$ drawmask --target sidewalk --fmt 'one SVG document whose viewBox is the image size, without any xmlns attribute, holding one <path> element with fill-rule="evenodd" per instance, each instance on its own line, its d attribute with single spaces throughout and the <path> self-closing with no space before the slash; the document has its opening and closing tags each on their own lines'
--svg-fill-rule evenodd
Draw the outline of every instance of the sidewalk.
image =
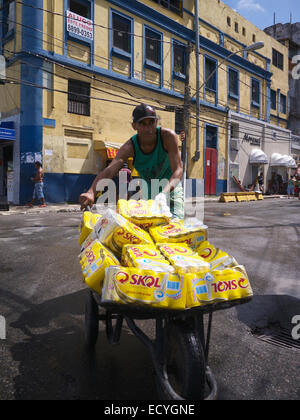
<svg viewBox="0 0 300 420">
<path fill-rule="evenodd" d="M 1 211 L 0 209 L 0 215 L 6 215 L 27 214 L 52 213 L 75 212 L 81 212 L 79 204 L 70 204 L 64 203 L 62 204 L 48 204 L 46 208 L 41 208 L 38 206 L 36 206 L 29 208 L 25 206 L 21 206 L 11 205 L 9 207 L 9 211 Z"/>
<path fill-rule="evenodd" d="M 9 205 L 9 211 L 4 211 L 0 210 L 0 215 L 8 216 L 9 215 L 25 214 L 54 213 L 69 213 L 67 212 L 79 213 L 81 212 L 79 204 L 71 204 L 64 203 L 60 204 L 48 204 L 46 208 L 40 208 L 39 206 L 35 206 L 31 208 L 25 206 Z M 186 201 L 191 201 L 194 205 L 197 201 L 202 202 L 219 202 L 220 196 L 208 196 L 204 197 L 189 199 Z M 287 196 L 277 195 L 265 195 L 263 199 L 274 199 L 287 198 Z M 224 204 L 223 202 L 219 204 Z"/>
</svg>

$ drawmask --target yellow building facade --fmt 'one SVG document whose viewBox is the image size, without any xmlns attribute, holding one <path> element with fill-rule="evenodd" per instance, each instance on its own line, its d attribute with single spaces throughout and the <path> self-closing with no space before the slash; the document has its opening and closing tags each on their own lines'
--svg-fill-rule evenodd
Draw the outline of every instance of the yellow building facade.
<svg viewBox="0 0 300 420">
<path fill-rule="evenodd" d="M 199 27 L 200 55 L 196 54 L 195 2 L 148 0 L 140 1 L 106 0 L 28 0 L 24 3 L 2 0 L 4 17 L 10 22 L 10 29 L 2 27 L 2 53 L 7 59 L 7 83 L 0 88 L 1 124 L 15 123 L 16 138 L 13 144 L 13 163 L 15 180 L 14 202 L 28 201 L 31 189 L 29 178 L 36 160 L 42 160 L 45 174 L 46 200 L 54 202 L 77 201 L 78 195 L 88 187 L 96 174 L 107 165 L 107 161 L 122 144 L 135 134 L 131 126 L 131 114 L 136 105 L 143 102 L 156 107 L 161 125 L 175 130 L 179 134 L 184 128 L 187 132 L 187 177 L 193 180 L 201 180 L 207 194 L 219 194 L 227 190 L 235 167 L 235 157 L 231 155 L 232 126 L 240 124 L 239 137 L 244 139 L 243 124 L 235 122 L 234 115 L 251 120 L 253 127 L 247 134 L 253 138 L 258 131 L 255 120 L 282 129 L 280 136 L 286 136 L 287 110 L 284 114 L 284 95 L 288 99 L 288 49 L 264 33 L 218 0 L 201 0 L 198 19 Z M 244 48 L 258 41 L 264 41 L 264 48 L 259 51 L 246 53 Z M 183 121 L 184 106 L 189 103 L 190 121 Z M 197 86 L 199 90 L 200 112 L 196 112 Z M 185 94 L 188 84 L 190 95 Z M 244 173 L 240 167 L 239 175 Z M 276 95 L 274 109 L 274 91 Z"/>
</svg>

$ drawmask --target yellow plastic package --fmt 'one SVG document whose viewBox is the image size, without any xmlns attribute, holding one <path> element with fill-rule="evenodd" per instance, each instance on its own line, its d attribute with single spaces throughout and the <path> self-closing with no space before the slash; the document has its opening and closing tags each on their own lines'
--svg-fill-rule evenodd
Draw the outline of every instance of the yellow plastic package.
<svg viewBox="0 0 300 420">
<path fill-rule="evenodd" d="M 87 285 L 98 293 L 101 294 L 105 272 L 105 268 L 114 265 L 119 265 L 118 259 L 97 240 L 96 240 L 80 254 L 80 262 L 82 270 L 83 278 Z"/>
<path fill-rule="evenodd" d="M 162 253 L 169 261 L 173 265 L 175 269 L 179 274 L 194 273 L 205 273 L 209 271 L 211 267 L 209 263 L 205 262 L 203 258 L 202 258 L 190 248 L 184 244 L 166 243 L 168 244 L 157 244 L 157 246 Z"/>
<path fill-rule="evenodd" d="M 173 214 L 164 212 L 159 208 L 157 206 L 154 200 L 138 200 L 140 201 L 132 200 L 127 201 L 122 199 L 118 201 L 117 210 L 123 217 L 132 222 L 143 229 L 147 230 L 151 227 L 157 226 L 162 224 L 166 224 L 170 222 L 172 215 Z"/>
<path fill-rule="evenodd" d="M 187 284 L 187 294 L 186 307 L 190 308 L 207 304 L 214 302 L 229 301 L 249 297 L 253 295 L 253 293 L 245 268 L 242 266 L 238 266 L 233 268 L 228 268 L 224 270 L 217 270 L 204 274 L 206 275 L 196 274 L 190 274 L 184 277 Z"/>
<path fill-rule="evenodd" d="M 82 244 L 91 233 L 93 231 L 94 227 L 98 221 L 102 216 L 99 214 L 94 214 L 90 212 L 86 211 L 85 211 L 82 216 L 79 228 L 80 232 L 80 236 L 78 241 L 81 246 Z"/>
<path fill-rule="evenodd" d="M 235 258 L 230 256 L 225 252 L 215 247 L 207 241 L 205 241 L 196 250 L 199 256 L 200 256 L 206 261 L 210 263 L 212 271 L 216 269 L 221 270 L 230 267 L 234 267 L 239 265 Z"/>
<path fill-rule="evenodd" d="M 155 227 L 148 229 L 156 244 L 157 243 L 184 243 L 194 249 L 198 247 L 201 242 L 207 240 L 207 226 L 200 223 L 189 224 L 185 224 L 184 220 L 175 220 L 167 225 L 163 225 Z"/>
<path fill-rule="evenodd" d="M 101 243 L 108 247 L 115 254 L 119 257 L 121 257 L 123 246 L 127 244 L 139 245 L 142 244 L 148 244 L 153 245 L 153 241 L 148 233 L 143 230 L 139 227 L 127 220 L 119 214 L 111 210 L 108 210 L 95 226 L 95 232 Z"/>
<path fill-rule="evenodd" d="M 226 268 L 238 266 L 239 265 L 235 258 L 230 256 L 225 252 L 219 249 L 217 253 L 209 262 L 211 266 L 211 271 L 218 270 L 222 270 Z"/>
<path fill-rule="evenodd" d="M 204 258 L 207 261 L 209 261 L 215 257 L 219 250 L 219 249 L 214 247 L 210 242 L 206 240 L 207 241 L 202 242 L 197 248 L 196 251 L 200 257 Z"/>
<path fill-rule="evenodd" d="M 152 270 L 145 270 L 132 267 L 112 267 L 105 269 L 105 277 L 102 298 L 102 302 L 112 302 L 120 304 L 129 304 L 181 310 L 185 310 L 186 300 L 186 283 L 183 277 L 175 274 L 156 272 Z"/>
<path fill-rule="evenodd" d="M 122 257 L 121 261 L 122 265 L 130 267 L 137 267 L 143 269 L 150 268 L 155 266 L 157 271 L 158 266 L 164 271 L 174 273 L 175 270 L 154 245 L 150 245 L 123 245 Z"/>
</svg>

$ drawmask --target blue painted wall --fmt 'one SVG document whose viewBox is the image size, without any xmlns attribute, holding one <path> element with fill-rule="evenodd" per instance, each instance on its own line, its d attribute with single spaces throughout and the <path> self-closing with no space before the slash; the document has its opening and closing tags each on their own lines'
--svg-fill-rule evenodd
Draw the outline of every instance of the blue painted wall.
<svg viewBox="0 0 300 420">
<path fill-rule="evenodd" d="M 30 178 L 34 175 L 35 171 L 34 163 L 28 163 L 28 156 L 35 160 L 37 156 L 42 153 L 43 147 L 42 89 L 32 87 L 32 84 L 42 86 L 42 66 L 43 62 L 41 59 L 33 57 L 26 57 L 22 60 L 21 71 L 21 78 L 23 82 L 21 86 L 21 105 L 20 128 L 20 154 L 21 158 L 20 167 L 20 204 L 23 204 L 31 200 L 33 189 L 33 184 Z M 23 6 L 22 11 L 22 21 L 24 25 L 34 27 L 41 31 L 43 28 L 43 18 L 42 11 L 37 9 Z M 24 26 L 22 28 L 22 47 L 23 51 L 40 52 L 42 49 L 42 37 L 32 37 L 32 31 Z M 43 9 L 43 0 L 27 0 L 26 4 Z M 30 68 L 26 63 L 31 64 Z"/>
<path fill-rule="evenodd" d="M 92 183 L 95 178 L 95 175 L 68 174 L 50 173 L 46 173 L 44 179 L 44 188 L 45 198 L 47 203 L 78 203 L 79 195 L 83 192 L 88 190 Z"/>
</svg>

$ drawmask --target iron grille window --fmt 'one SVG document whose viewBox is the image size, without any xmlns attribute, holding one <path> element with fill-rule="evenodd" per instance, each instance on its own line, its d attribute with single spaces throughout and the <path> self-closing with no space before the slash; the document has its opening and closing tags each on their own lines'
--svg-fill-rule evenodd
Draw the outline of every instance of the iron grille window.
<svg viewBox="0 0 300 420">
<path fill-rule="evenodd" d="M 279 52 L 277 50 L 273 49 L 272 52 L 272 62 L 274 66 L 282 70 L 283 70 L 283 55 Z"/>
<path fill-rule="evenodd" d="M 152 0 L 156 3 L 160 4 L 161 6 L 166 8 L 176 13 L 177 14 L 182 15 L 182 10 L 183 0 Z"/>
<path fill-rule="evenodd" d="M 68 80 L 68 113 L 71 113 L 81 115 L 90 116 L 90 85 L 91 84 L 75 80 Z"/>
<path fill-rule="evenodd" d="M 182 109 L 176 109 L 175 112 L 175 131 L 177 134 L 181 134 L 179 133 L 184 130 L 184 110 Z"/>
<path fill-rule="evenodd" d="M 119 48 L 119 49 L 128 53 L 130 53 L 130 40 L 131 34 L 130 36 L 131 28 L 131 22 L 128 20 L 119 16 L 114 14 L 112 19 L 113 31 L 113 47 Z"/>
<path fill-rule="evenodd" d="M 161 36 L 158 34 L 148 29 L 147 28 L 145 32 L 146 40 L 146 60 L 149 60 L 153 62 L 158 65 L 161 65 Z"/>
</svg>

